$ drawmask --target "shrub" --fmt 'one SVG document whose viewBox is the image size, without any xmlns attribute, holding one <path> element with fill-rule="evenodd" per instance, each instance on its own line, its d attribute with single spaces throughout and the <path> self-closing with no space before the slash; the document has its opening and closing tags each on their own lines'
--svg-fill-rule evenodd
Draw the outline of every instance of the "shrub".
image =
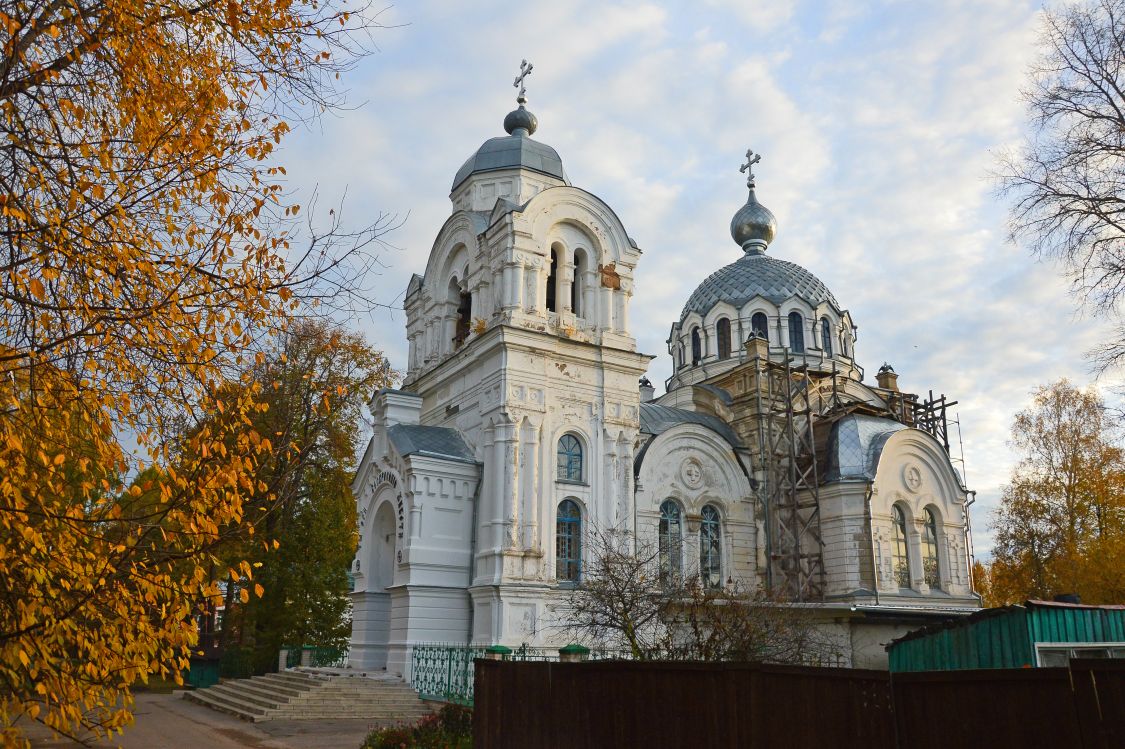
<svg viewBox="0 0 1125 749">
<path fill-rule="evenodd" d="M 362 749 L 472 749 L 472 709 L 454 705 L 445 705 L 437 714 L 426 716 L 412 726 L 398 726 L 376 730 L 368 735 Z"/>
</svg>

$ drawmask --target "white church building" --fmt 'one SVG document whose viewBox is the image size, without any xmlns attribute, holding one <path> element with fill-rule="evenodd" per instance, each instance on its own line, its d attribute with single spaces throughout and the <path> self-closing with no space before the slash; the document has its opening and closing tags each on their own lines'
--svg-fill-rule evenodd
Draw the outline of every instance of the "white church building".
<svg viewBox="0 0 1125 749">
<path fill-rule="evenodd" d="M 569 180 L 557 151 L 531 138 L 538 124 L 520 87 L 519 106 L 504 119 L 505 135 L 486 140 L 457 171 L 451 184 L 452 213 L 437 233 L 423 274 L 411 277 L 404 302 L 409 353 L 401 389 L 381 389 L 370 402 L 376 425 L 354 481 L 361 537 L 354 565 L 352 667 L 406 674 L 415 643 L 558 645 L 567 591 L 581 583 L 590 528 L 623 530 L 658 543 L 667 568 L 698 576 L 703 584 L 774 590 L 800 603 L 841 638 L 848 666 L 886 667 L 885 643 L 920 624 L 979 608 L 970 580 L 969 492 L 950 460 L 944 399 L 900 393 L 893 370 L 885 364 L 871 385 L 855 357 L 855 321 L 825 285 L 805 268 L 777 257 L 775 217 L 756 198 L 752 158 L 747 162 L 749 197 L 741 208 L 732 194 L 732 246 L 701 251 L 700 258 L 726 254 L 733 261 L 704 278 L 671 325 L 668 346 L 674 371 L 659 399 L 644 376 L 652 357 L 637 350 L 628 315 L 641 251 L 609 204 Z"/>
</svg>

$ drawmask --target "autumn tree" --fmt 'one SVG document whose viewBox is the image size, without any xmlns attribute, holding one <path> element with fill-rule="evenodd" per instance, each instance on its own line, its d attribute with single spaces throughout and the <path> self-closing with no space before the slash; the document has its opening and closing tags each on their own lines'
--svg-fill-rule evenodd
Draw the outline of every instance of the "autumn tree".
<svg viewBox="0 0 1125 749">
<path fill-rule="evenodd" d="M 697 574 L 675 575 L 661 565 L 661 546 L 640 540 L 628 533 L 593 529 L 588 535 L 581 580 L 568 597 L 564 613 L 568 623 L 564 628 L 571 637 L 594 645 L 623 650 L 636 659 L 736 661 L 800 664 L 837 665 L 844 649 L 806 610 L 759 590 L 744 588 L 731 582 L 724 586 L 706 586 Z"/>
<path fill-rule="evenodd" d="M 1125 451 L 1118 445 L 1117 425 L 1095 391 L 1078 389 L 1065 379 L 1036 390 L 1032 406 L 1015 416 L 1011 443 L 1021 455 L 995 514 L 996 547 L 988 572 L 991 599 L 998 603 L 1014 603 L 1029 598 L 1047 598 L 1060 593 L 1077 593 L 1088 603 L 1118 603 L 1125 599 L 1125 543 Z"/>
<path fill-rule="evenodd" d="M 1003 155 L 999 169 L 1003 187 L 1013 200 L 1009 223 L 1013 239 L 1025 241 L 1036 254 L 1061 259 L 1068 269 L 1079 296 L 1099 311 L 1116 315 L 1125 290 L 1125 264 L 1121 260 L 1125 237 L 1125 94 L 1125 0 L 1093 0 L 1087 3 L 1067 4 L 1043 10 L 1039 57 L 1032 66 L 1024 93 L 1032 131 L 1021 150 Z M 1115 341 L 1095 352 L 1103 367 L 1119 363 L 1125 355 L 1125 326 L 1120 327 Z"/>
<path fill-rule="evenodd" d="M 351 489 L 363 427 L 363 405 L 377 388 L 391 384 L 391 372 L 384 357 L 358 335 L 322 320 L 299 322 L 271 340 L 262 363 L 251 368 L 249 380 L 261 387 L 260 401 L 268 407 L 251 418 L 254 430 L 271 438 L 275 450 L 258 465 L 257 478 L 264 489 L 251 503 L 244 522 L 253 524 L 257 532 L 245 548 L 229 548 L 225 556 L 233 563 L 219 571 L 225 574 L 238 560 L 247 559 L 258 566 L 253 578 L 264 586 L 264 596 L 241 602 L 235 591 L 252 583 L 236 571 L 226 579 L 225 616 L 221 644 L 228 648 L 242 646 L 252 652 L 257 669 L 276 663 L 278 649 L 284 644 L 342 646 L 350 634 L 347 572 L 357 547 L 355 505 Z"/>
<path fill-rule="evenodd" d="M 5 743 L 20 743 L 22 721 L 37 720 L 65 734 L 112 732 L 129 723 L 129 686 L 151 673 L 177 676 L 197 638 L 189 616 L 198 599 L 220 593 L 209 571 L 226 536 L 243 533 L 248 500 L 262 498 L 261 466 L 274 458 L 272 439 L 252 426 L 263 407 L 252 378 L 242 379 L 262 338 L 283 331 L 303 300 L 327 308 L 351 303 L 387 220 L 345 233 L 335 213 L 321 230 L 296 225 L 299 208 L 282 190 L 275 149 L 294 121 L 338 102 L 334 79 L 354 62 L 371 21 L 335 0 L 232 0 L 223 3 L 122 0 L 12 0 L 0 6 L 0 505 L 0 730 Z M 249 579 L 253 569 L 244 559 L 236 568 Z M 149 489 L 134 481 L 149 470 Z"/>
</svg>

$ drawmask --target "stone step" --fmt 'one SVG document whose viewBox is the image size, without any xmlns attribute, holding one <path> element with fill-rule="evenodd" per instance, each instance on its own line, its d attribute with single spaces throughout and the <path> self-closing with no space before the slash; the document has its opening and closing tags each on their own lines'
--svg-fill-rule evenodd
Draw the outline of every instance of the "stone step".
<svg viewBox="0 0 1125 749">
<path fill-rule="evenodd" d="M 390 722 L 413 723 L 431 714 L 430 710 L 423 710 L 405 711 L 400 710 L 386 711 L 344 710 L 324 711 L 315 714 L 296 712 L 272 712 L 268 719 L 273 720 L 316 720 L 339 719 L 359 719 Z M 253 718 L 252 720 L 266 720 L 263 718 Z"/>
<path fill-rule="evenodd" d="M 415 691 L 398 679 L 377 679 L 287 671 L 281 673 L 236 680 L 226 680 L 210 688 L 184 693 L 185 698 L 218 710 L 224 711 L 255 722 L 279 718 L 292 719 L 320 719 L 353 718 L 396 721 L 413 721 L 432 713 L 432 707 L 421 700 Z"/>
<path fill-rule="evenodd" d="M 184 698 L 213 709 L 228 713 L 245 720 L 256 722 L 267 719 L 268 710 L 259 706 L 246 703 L 237 700 L 233 700 L 223 695 L 210 693 L 209 689 L 184 692 Z"/>
<path fill-rule="evenodd" d="M 221 683 L 211 687 L 206 691 L 214 695 L 259 706 L 265 709 L 274 709 L 289 702 L 289 698 L 250 690 L 246 685 L 240 684 Z"/>
<path fill-rule="evenodd" d="M 239 680 L 239 683 L 247 688 L 258 690 L 292 698 L 313 691 L 317 687 L 309 688 L 305 688 L 298 686 L 279 680 L 267 679 L 261 676 L 255 676 L 248 680 Z"/>
<path fill-rule="evenodd" d="M 291 685 L 300 688 L 310 688 L 327 683 L 329 679 L 325 677 L 305 674 L 298 672 L 287 671 L 283 672 L 266 674 L 262 678 L 277 682 Z"/>
<path fill-rule="evenodd" d="M 294 709 L 326 709 L 342 705 L 350 708 L 363 709 L 408 709 L 419 706 L 420 701 L 416 699 L 411 701 L 404 700 L 400 701 L 384 700 L 342 701 L 298 701 L 273 705 L 268 706 L 277 708 L 288 707 Z"/>
<path fill-rule="evenodd" d="M 383 691 L 371 690 L 337 691 L 326 688 L 318 690 L 312 690 L 296 695 L 286 695 L 294 699 L 317 696 L 321 698 L 345 700 L 350 699 L 359 699 L 371 696 L 417 699 L 417 694 L 412 691 Z"/>
<path fill-rule="evenodd" d="M 297 695 L 291 695 L 295 698 L 303 696 L 312 697 L 310 696 L 329 697 L 335 699 L 359 698 L 372 695 L 400 697 L 417 697 L 417 693 L 413 690 L 385 689 L 380 688 L 347 690 L 334 689 L 330 686 L 304 691 Z M 264 689 L 269 687 L 263 685 L 259 687 Z"/>
</svg>

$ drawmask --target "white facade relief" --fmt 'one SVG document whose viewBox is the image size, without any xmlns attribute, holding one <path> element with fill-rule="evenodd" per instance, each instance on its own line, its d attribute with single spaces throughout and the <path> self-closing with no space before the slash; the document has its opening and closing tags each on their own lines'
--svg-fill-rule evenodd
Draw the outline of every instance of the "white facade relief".
<svg viewBox="0 0 1125 749">
<path fill-rule="evenodd" d="M 352 666 L 408 674 L 411 648 L 420 643 L 560 645 L 568 591 L 580 582 L 589 533 L 622 529 L 644 544 L 675 538 L 676 568 L 709 584 L 770 593 L 799 602 L 852 648 L 845 662 L 876 667 L 886 662 L 880 646 L 905 628 L 978 608 L 968 575 L 971 556 L 967 511 L 971 498 L 950 462 L 938 405 L 899 391 L 895 372 L 885 365 L 871 386 L 855 358 L 855 322 L 826 286 L 808 270 L 766 254 L 778 228 L 772 214 L 756 200 L 754 182 L 730 229 L 744 256 L 710 275 L 690 297 L 667 339 L 674 372 L 658 400 L 642 377 L 651 357 L 637 352 L 628 317 L 640 252 L 609 205 L 570 182 L 554 149 L 531 139 L 536 121 L 522 106 L 505 121 L 509 134 L 485 142 L 456 175 L 450 195 L 453 213 L 437 233 L 423 274 L 412 277 L 404 299 L 408 353 L 402 389 L 379 391 L 371 401 L 375 431 L 354 482 L 361 540 L 354 565 Z"/>
</svg>

